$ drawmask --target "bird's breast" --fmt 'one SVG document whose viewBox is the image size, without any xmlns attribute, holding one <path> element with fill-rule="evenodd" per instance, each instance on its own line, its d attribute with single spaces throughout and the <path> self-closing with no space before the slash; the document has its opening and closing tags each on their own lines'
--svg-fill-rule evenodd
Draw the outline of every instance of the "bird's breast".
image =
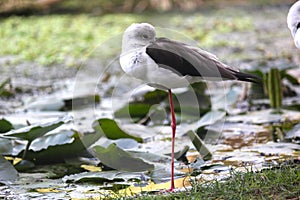
<svg viewBox="0 0 300 200">
<path fill-rule="evenodd" d="M 177 88 L 186 87 L 190 84 L 188 80 L 190 79 L 185 76 L 181 76 L 175 73 L 168 69 L 161 67 L 144 51 L 137 51 L 129 53 L 122 54 L 120 58 L 120 63 L 122 68 L 124 72 L 149 84 L 153 86 L 160 86 L 157 88 Z"/>
<path fill-rule="evenodd" d="M 147 64 L 145 59 L 143 56 L 141 51 L 137 51 L 129 53 L 121 54 L 120 59 L 120 64 L 124 72 L 139 79 L 144 79 L 147 73 L 147 68 L 146 64 Z"/>
</svg>

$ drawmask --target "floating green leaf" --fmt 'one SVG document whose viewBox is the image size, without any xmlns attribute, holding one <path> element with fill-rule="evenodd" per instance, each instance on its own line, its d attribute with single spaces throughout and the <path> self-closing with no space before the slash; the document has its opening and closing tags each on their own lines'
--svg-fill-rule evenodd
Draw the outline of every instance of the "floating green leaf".
<svg viewBox="0 0 300 200">
<path fill-rule="evenodd" d="M 154 165 L 146 163 L 142 159 L 133 157 L 127 152 L 119 148 L 114 144 L 109 145 L 106 149 L 104 147 L 98 146 L 93 147 L 93 149 L 96 155 L 104 165 L 114 169 L 125 171 L 135 171 L 133 172 L 142 171 L 152 170 L 154 169 Z"/>
<path fill-rule="evenodd" d="M 130 103 L 118 110 L 114 113 L 117 118 L 126 118 L 124 117 L 133 118 L 141 118 L 147 115 L 151 106 L 150 104 L 140 103 Z"/>
<path fill-rule="evenodd" d="M 198 152 L 199 152 L 203 159 L 204 160 L 210 160 L 212 158 L 212 154 L 206 146 L 205 144 L 200 138 L 197 134 L 197 133 L 193 131 L 188 131 L 190 132 L 187 132 L 188 137 L 189 136 Z"/>
<path fill-rule="evenodd" d="M 90 172 L 85 172 L 77 174 L 66 176 L 63 179 L 64 182 L 75 182 L 94 181 L 99 182 L 114 181 L 118 181 L 122 180 L 125 181 L 136 180 L 140 181 L 145 176 L 143 173 L 139 172 L 132 172 L 118 171 L 114 170 L 115 171 Z"/>
<path fill-rule="evenodd" d="M 10 131 L 12 128 L 13 130 L 13 125 L 7 120 L 3 118 L 4 119 L 0 119 L 0 133 L 4 133 Z"/>
<path fill-rule="evenodd" d="M 67 97 L 58 96 L 52 97 L 44 97 L 40 99 L 38 99 L 32 102 L 25 106 L 26 111 L 27 110 L 42 111 L 55 111 L 66 110 L 77 109 L 89 106 L 89 105 L 93 105 L 100 102 L 100 96 L 98 95 L 86 94 L 86 95 Z"/>
<path fill-rule="evenodd" d="M 43 149 L 47 149 L 50 146 L 54 146 L 58 145 L 69 144 L 73 142 L 77 136 L 77 134 L 75 131 L 69 130 L 65 130 L 55 133 L 51 134 L 41 137 L 38 138 L 33 141 L 30 148 L 31 149 L 34 151 L 39 151 Z"/>
<path fill-rule="evenodd" d="M 100 96 L 97 94 L 84 94 L 86 95 L 76 96 L 74 98 L 74 96 L 70 98 L 66 98 L 63 100 L 65 105 L 64 108 L 64 110 L 69 110 L 82 108 L 86 107 L 90 105 L 95 105 L 95 103 L 99 103 L 100 101 Z"/>
<path fill-rule="evenodd" d="M 167 92 L 164 91 L 151 88 L 149 86 L 145 86 L 147 87 L 144 87 L 139 91 L 134 94 L 132 98 L 133 100 L 128 104 L 118 110 L 114 113 L 116 117 L 121 118 L 139 119 L 145 117 L 148 113 L 152 105 L 158 104 L 166 99 L 168 95 Z"/>
<path fill-rule="evenodd" d="M 46 98 L 44 97 L 41 99 L 39 99 L 25 106 L 26 111 L 27 110 L 40 111 L 57 111 L 61 110 L 64 106 L 64 100 L 56 97 L 50 97 Z"/>
<path fill-rule="evenodd" d="M 49 122 L 45 123 L 37 124 L 24 127 L 23 127 L 19 129 L 13 130 L 2 135 L 2 137 L 9 138 L 17 139 L 21 139 L 25 140 L 32 141 L 35 139 L 44 135 L 50 131 L 55 129 L 63 124 L 68 122 L 69 120 L 70 122 L 70 117 L 63 117 L 65 118 L 60 118 L 54 121 Z"/>
<path fill-rule="evenodd" d="M 80 137 L 80 133 L 71 131 L 64 131 L 54 134 L 48 135 L 38 139 L 41 143 L 34 141 L 32 144 L 32 148 L 37 151 L 31 150 L 27 152 L 26 159 L 29 160 L 33 160 L 36 164 L 41 164 L 64 162 L 66 159 L 75 157 L 83 153 L 86 153 L 87 148 L 101 137 L 101 135 L 94 133 L 86 133 L 84 136 Z M 58 140 L 63 139 L 63 142 Z M 61 137 L 60 133 L 62 133 Z"/>
<path fill-rule="evenodd" d="M 141 137 L 130 135 L 132 134 L 128 133 L 120 128 L 120 127 L 114 120 L 106 118 L 103 118 L 96 120 L 93 124 L 94 129 L 104 133 L 107 138 L 111 139 L 130 138 L 134 139 L 139 142 L 143 142 L 143 140 Z"/>
</svg>

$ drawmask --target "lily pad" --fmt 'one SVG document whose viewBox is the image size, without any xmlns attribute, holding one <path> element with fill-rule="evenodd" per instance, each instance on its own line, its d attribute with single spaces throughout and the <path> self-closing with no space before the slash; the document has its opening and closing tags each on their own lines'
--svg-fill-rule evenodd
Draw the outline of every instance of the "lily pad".
<svg viewBox="0 0 300 200">
<path fill-rule="evenodd" d="M 217 110 L 218 109 L 225 109 L 226 111 L 230 111 L 230 106 L 231 108 L 233 104 L 237 102 L 239 95 L 242 92 L 237 90 L 239 89 L 235 88 L 233 88 L 228 92 L 227 92 L 220 97 L 215 99 L 213 103 L 212 104 L 213 109 Z"/>
<path fill-rule="evenodd" d="M 176 94 L 176 99 L 174 103 L 175 109 L 176 110 L 180 108 L 181 112 L 181 115 L 186 115 L 199 117 L 200 110 L 202 112 L 206 112 L 210 109 L 211 105 L 210 99 L 208 95 L 205 92 L 207 88 L 207 87 L 206 83 L 202 82 L 196 82 L 198 83 L 194 83 L 184 91 L 180 92 L 173 91 L 177 93 Z"/>
<path fill-rule="evenodd" d="M 0 133 L 4 133 L 10 131 L 12 128 L 13 130 L 13 125 L 7 120 L 3 118 L 4 119 L 0 119 Z"/>
<path fill-rule="evenodd" d="M 0 181 L 1 183 L 5 183 L 6 181 L 10 181 L 14 180 L 18 177 L 18 173 L 17 171 L 10 162 L 6 160 L 3 156 L 0 155 Z"/>
<path fill-rule="evenodd" d="M 98 182 L 117 181 L 131 181 L 129 180 L 139 181 L 144 180 L 146 176 L 143 173 L 139 172 L 132 172 L 118 171 L 114 170 L 115 171 L 90 172 L 85 172 L 77 174 L 67 176 L 63 177 L 63 181 L 66 182 L 78 182 L 93 181 Z"/>
<path fill-rule="evenodd" d="M 24 109 L 26 110 L 37 111 L 57 111 L 61 110 L 64 106 L 65 105 L 63 99 L 60 99 L 56 97 L 50 97 L 46 98 L 44 97 L 41 99 L 39 99 L 26 105 Z"/>
<path fill-rule="evenodd" d="M 30 148 L 31 149 L 27 152 L 26 159 L 29 160 L 33 160 L 35 163 L 40 164 L 54 163 L 63 162 L 67 159 L 76 157 L 84 153 L 87 156 L 87 148 L 101 137 L 101 135 L 94 133 L 88 133 L 81 137 L 79 132 L 74 131 L 72 134 L 72 131 L 65 131 L 62 136 L 56 135 L 57 134 L 50 135 L 46 137 L 42 137 L 40 141 L 42 144 L 33 144 L 32 148 L 39 151 L 34 151 Z M 64 141 L 58 141 L 61 137 Z M 46 144 L 48 140 L 49 144 Z M 22 152 L 19 153 L 22 154 Z"/>
<path fill-rule="evenodd" d="M 133 172 L 142 171 L 154 170 L 154 165 L 146 163 L 142 159 L 133 157 L 127 152 L 119 148 L 114 144 L 111 144 L 108 148 L 104 149 L 106 148 L 99 146 L 92 147 L 96 155 L 100 160 L 102 164 L 111 168 L 124 171 L 135 171 Z"/>
<path fill-rule="evenodd" d="M 212 154 L 206 146 L 205 144 L 197 134 L 193 131 L 188 131 L 190 132 L 187 132 L 188 137 L 189 136 L 198 152 L 199 152 L 203 159 L 204 160 L 210 160 L 212 158 Z"/>
<path fill-rule="evenodd" d="M 0 155 L 11 155 L 13 153 L 13 149 L 14 147 L 12 141 L 10 139 L 0 138 Z"/>
<path fill-rule="evenodd" d="M 126 105 L 125 106 L 118 110 L 114 113 L 115 117 L 120 118 L 131 118 L 135 119 L 136 118 L 142 118 L 147 115 L 151 106 L 150 104 L 140 103 L 130 103 Z"/>
<path fill-rule="evenodd" d="M 140 158 L 147 162 L 148 163 L 154 164 L 154 168 L 151 172 L 151 180 L 155 182 L 156 183 L 169 181 L 170 180 L 171 172 L 171 157 L 166 155 L 160 155 L 148 152 L 136 152 L 130 151 L 129 154 L 136 158 Z M 178 170 L 175 167 L 174 172 L 174 177 L 177 178 L 182 177 L 185 173 Z M 175 159 L 175 166 L 176 166 L 180 164 Z M 177 152 L 177 156 L 179 152 Z"/>
<path fill-rule="evenodd" d="M 98 131 L 103 132 L 107 138 L 115 140 L 115 139 L 126 138 L 131 138 L 137 141 L 138 142 L 143 142 L 143 140 L 141 137 L 132 135 L 121 128 L 120 127 L 114 120 L 107 118 L 103 118 L 95 121 L 93 124 L 94 129 Z"/>
<path fill-rule="evenodd" d="M 74 131 L 70 130 L 64 130 L 56 133 L 50 134 L 43 137 L 40 137 L 33 141 L 30 147 L 33 151 L 39 151 L 43 149 L 47 149 L 50 146 L 61 145 L 65 144 L 69 144 L 73 142 L 75 140 L 76 134 Z"/>
<path fill-rule="evenodd" d="M 286 139 L 294 139 L 298 138 L 299 140 L 300 136 L 300 124 L 298 124 L 294 126 L 291 130 L 286 133 Z"/>
<path fill-rule="evenodd" d="M 281 110 L 281 113 L 274 113 L 274 110 L 270 109 L 265 110 L 257 111 L 250 112 L 245 115 L 242 115 L 230 116 L 225 119 L 229 122 L 239 122 L 257 124 L 275 123 L 279 123 L 287 121 L 290 122 L 299 122 L 300 120 L 300 112 L 296 111 L 288 110 Z"/>
<path fill-rule="evenodd" d="M 84 94 L 86 95 L 77 96 L 73 96 L 70 98 L 66 98 L 63 100 L 65 105 L 64 108 L 64 110 L 67 110 L 78 109 L 86 107 L 90 105 L 95 105 L 95 103 L 99 103 L 101 98 L 100 97 L 98 94 Z"/>
<path fill-rule="evenodd" d="M 242 150 L 244 151 L 248 151 L 257 152 L 261 154 L 259 155 L 274 156 L 272 155 L 279 156 L 285 156 L 289 157 L 293 156 L 296 158 L 299 156 L 297 152 L 299 152 L 300 148 L 300 146 L 299 144 L 287 143 L 279 143 L 269 142 L 265 144 L 258 144 L 254 146 L 247 147 L 243 147 Z"/>
<path fill-rule="evenodd" d="M 166 99 L 168 95 L 167 92 L 160 90 L 155 90 L 149 86 L 145 86 L 136 91 L 131 97 L 132 100 L 127 104 L 123 107 L 114 112 L 115 117 L 119 118 L 123 118 L 138 119 L 145 117 L 148 113 L 152 105 L 158 104 Z"/>
<path fill-rule="evenodd" d="M 213 124 L 214 123 L 221 120 L 226 116 L 226 112 L 223 111 L 213 110 L 207 113 L 202 117 L 201 118 L 198 122 L 198 126 L 200 127 Z"/>
<path fill-rule="evenodd" d="M 199 128 L 216 123 L 216 122 L 224 120 L 225 121 L 226 112 L 223 111 L 213 110 L 209 112 L 208 112 L 203 116 L 197 122 L 190 124 L 182 125 L 181 129 L 183 132 L 187 132 L 191 130 L 196 130 Z"/>
<path fill-rule="evenodd" d="M 266 143 L 272 139 L 272 134 L 270 130 L 260 125 L 241 123 L 234 123 L 226 122 L 224 123 L 216 123 L 212 125 L 206 127 L 197 132 L 199 134 L 200 131 L 200 137 L 205 140 L 206 143 L 213 144 L 220 143 L 228 145 L 235 149 L 240 148 L 244 146 L 249 146 L 256 143 Z"/>
<path fill-rule="evenodd" d="M 124 150 L 134 149 L 138 148 L 139 144 L 136 140 L 128 138 L 120 138 L 122 139 L 118 139 L 114 141 L 116 145 L 120 148 Z"/>
<path fill-rule="evenodd" d="M 58 95 L 48 97 L 44 97 L 40 99 L 38 99 L 26 105 L 24 109 L 26 110 L 37 111 L 56 111 L 65 110 L 78 109 L 83 107 L 87 107 L 88 105 L 92 105 L 100 102 L 100 96 L 98 95 L 86 94 L 87 95 L 78 96 L 74 97 L 74 96 L 70 97 L 56 96 Z"/>
<path fill-rule="evenodd" d="M 71 118 L 69 117 L 63 117 L 65 118 L 60 118 L 54 121 L 50 122 L 37 124 L 24 127 L 23 127 L 19 129 L 13 130 L 2 135 L 2 137 L 16 139 L 21 139 L 25 140 L 32 141 L 35 139 L 44 135 L 50 131 L 55 129 L 65 123 L 69 122 Z"/>
</svg>

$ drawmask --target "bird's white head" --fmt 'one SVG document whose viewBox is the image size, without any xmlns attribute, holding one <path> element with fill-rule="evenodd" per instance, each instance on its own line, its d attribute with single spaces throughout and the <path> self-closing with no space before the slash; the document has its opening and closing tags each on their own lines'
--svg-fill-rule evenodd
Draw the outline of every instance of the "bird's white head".
<svg viewBox="0 0 300 200">
<path fill-rule="evenodd" d="M 155 28 L 151 25 L 147 23 L 134 23 L 128 27 L 125 31 L 123 35 L 122 44 L 122 52 L 124 53 L 131 50 L 144 47 L 145 46 L 151 42 L 155 40 L 156 32 L 155 33 Z"/>
<path fill-rule="evenodd" d="M 300 1 L 299 1 L 295 3 L 290 9 L 287 16 L 287 20 L 288 28 L 289 28 L 294 39 L 295 44 L 297 48 L 300 48 Z"/>
</svg>

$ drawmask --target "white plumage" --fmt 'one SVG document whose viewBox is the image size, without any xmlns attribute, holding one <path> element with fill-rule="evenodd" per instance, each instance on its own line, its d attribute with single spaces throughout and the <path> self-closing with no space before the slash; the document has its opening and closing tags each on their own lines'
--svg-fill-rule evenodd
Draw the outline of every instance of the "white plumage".
<svg viewBox="0 0 300 200">
<path fill-rule="evenodd" d="M 243 73 L 219 61 L 215 55 L 196 47 L 183 43 L 165 38 L 156 38 L 155 28 L 151 25 L 147 23 L 138 24 L 134 23 L 126 29 L 123 35 L 122 46 L 122 52 L 120 58 L 120 64 L 122 68 L 126 73 L 144 81 L 150 85 L 160 89 L 171 89 L 185 87 L 189 86 L 191 83 L 203 80 L 238 80 L 250 82 L 257 82 L 259 81 L 257 77 L 252 75 Z"/>
</svg>

